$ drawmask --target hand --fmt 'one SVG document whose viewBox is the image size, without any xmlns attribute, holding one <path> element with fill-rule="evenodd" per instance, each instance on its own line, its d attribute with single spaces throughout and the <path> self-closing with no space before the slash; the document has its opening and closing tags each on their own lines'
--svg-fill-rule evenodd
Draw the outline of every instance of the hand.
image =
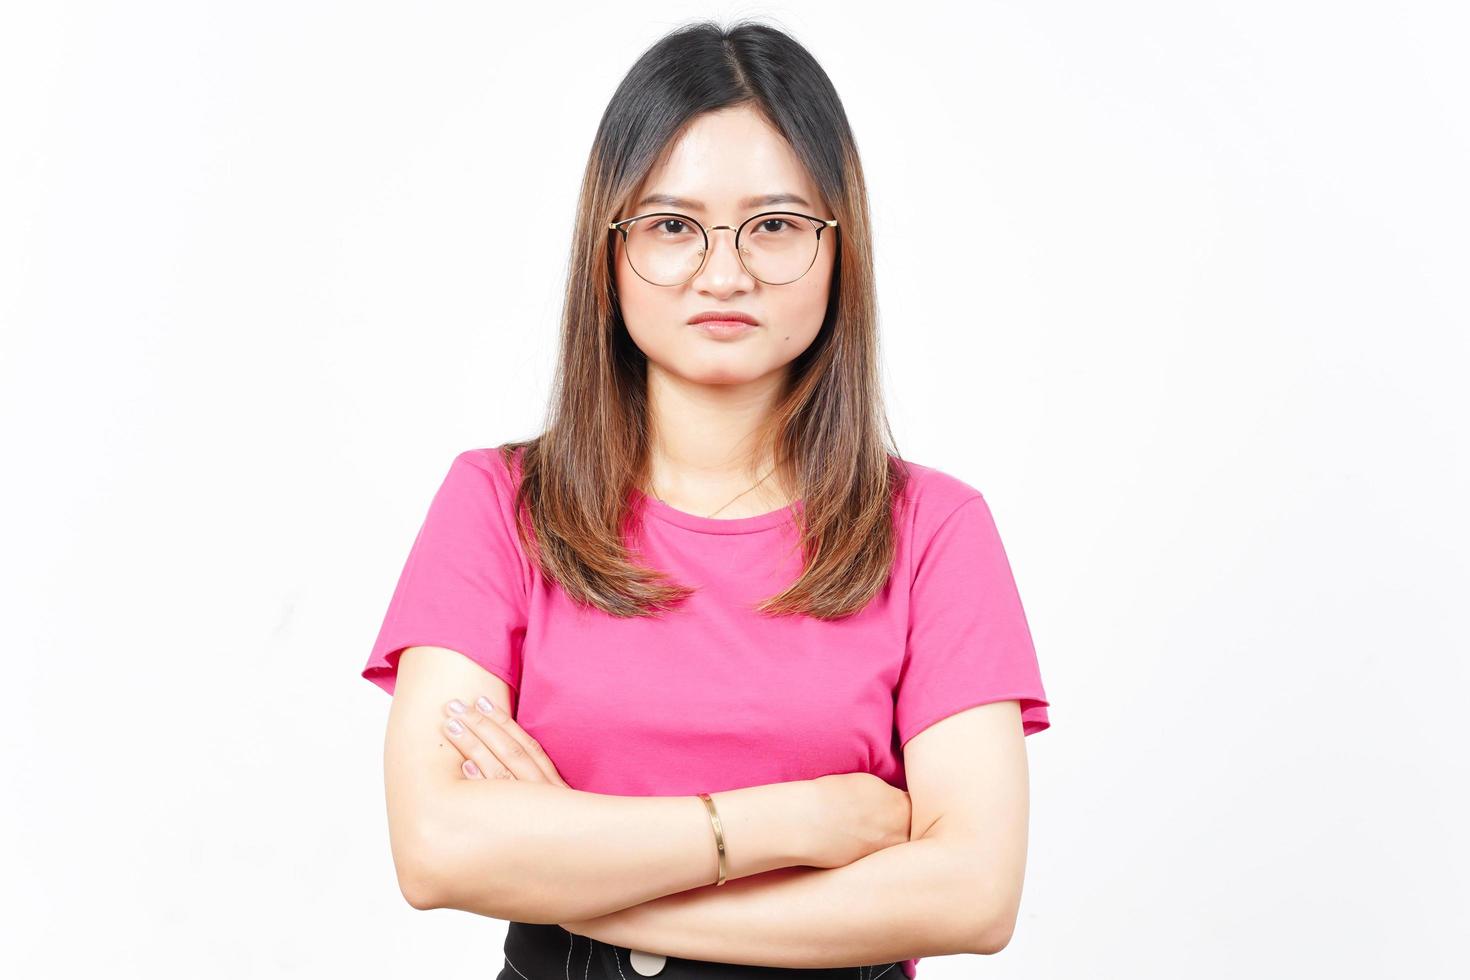
<svg viewBox="0 0 1470 980">
<path fill-rule="evenodd" d="M 446 719 L 441 729 L 462 756 L 461 772 L 468 779 L 496 778 L 546 782 L 564 787 L 568 786 L 540 744 L 504 711 L 483 696 L 476 699 L 474 709 L 469 708 L 456 698 L 445 705 Z M 456 720 L 462 729 L 456 733 L 450 726 Z"/>
<path fill-rule="evenodd" d="M 909 794 L 872 773 L 854 772 L 823 775 L 812 780 L 818 802 L 816 844 L 808 863 L 818 867 L 830 868 L 843 866 L 880 849 L 909 840 L 912 813 Z"/>
</svg>

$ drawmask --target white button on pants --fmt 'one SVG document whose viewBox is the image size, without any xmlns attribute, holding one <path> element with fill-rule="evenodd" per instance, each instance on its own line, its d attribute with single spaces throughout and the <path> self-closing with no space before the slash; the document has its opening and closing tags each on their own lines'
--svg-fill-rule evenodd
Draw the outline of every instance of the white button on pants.
<svg viewBox="0 0 1470 980">
<path fill-rule="evenodd" d="M 663 955 L 630 948 L 629 953 L 630 964 L 634 971 L 643 976 L 655 976 L 663 970 L 667 961 L 667 957 Z"/>
</svg>

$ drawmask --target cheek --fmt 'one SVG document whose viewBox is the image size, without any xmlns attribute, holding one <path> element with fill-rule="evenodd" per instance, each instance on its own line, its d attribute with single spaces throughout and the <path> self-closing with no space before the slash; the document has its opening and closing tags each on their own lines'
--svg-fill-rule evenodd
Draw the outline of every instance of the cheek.
<svg viewBox="0 0 1470 980">
<path fill-rule="evenodd" d="M 783 345 L 794 345 L 804 348 L 815 338 L 821 327 L 827 308 L 830 295 L 830 274 L 814 275 L 822 269 L 820 263 L 809 272 L 810 282 L 805 278 L 797 283 L 780 288 L 787 291 L 781 296 L 782 303 L 772 308 L 783 328 L 777 337 Z"/>
<path fill-rule="evenodd" d="M 677 292 L 648 284 L 629 269 L 624 261 L 618 266 L 614 277 L 618 306 L 629 333 L 636 342 L 656 342 L 659 324 L 667 322 L 673 316 L 670 293 Z"/>
</svg>

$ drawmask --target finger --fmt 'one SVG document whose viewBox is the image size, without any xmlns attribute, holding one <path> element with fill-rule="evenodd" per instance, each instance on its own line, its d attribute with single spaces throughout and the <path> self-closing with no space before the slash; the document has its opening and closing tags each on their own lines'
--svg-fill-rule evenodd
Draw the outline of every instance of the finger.
<svg viewBox="0 0 1470 980">
<path fill-rule="evenodd" d="M 456 737 L 456 746 L 464 757 L 463 769 L 466 764 L 478 772 L 479 778 L 492 778 L 497 779 L 516 778 L 494 755 L 485 741 L 476 735 L 472 727 L 473 717 L 468 714 L 469 708 L 456 697 L 443 705 L 449 718 L 455 719 L 464 727 L 461 732 L 453 732 L 446 723 L 445 731 Z M 473 758 L 479 758 L 484 765 L 477 765 Z M 465 775 L 475 778 L 474 774 L 466 771 Z"/>
<path fill-rule="evenodd" d="M 442 723 L 442 730 L 446 736 L 465 759 L 473 762 L 482 774 L 492 779 L 499 778 L 515 778 L 479 736 L 472 725 L 466 723 L 472 717 L 468 714 L 463 716 L 451 716 Z"/>
<path fill-rule="evenodd" d="M 499 765 L 505 768 L 514 779 L 531 782 L 548 782 L 544 772 L 519 741 L 490 717 L 478 711 L 473 710 L 462 716 L 462 720 L 472 734 L 483 742 L 486 748 L 494 757 Z"/>
<path fill-rule="evenodd" d="M 523 750 L 528 758 L 536 765 L 547 782 L 569 788 L 540 743 L 532 736 L 513 718 L 484 696 L 475 699 L 476 709 L 483 715 L 487 716 L 510 736 Z"/>
<path fill-rule="evenodd" d="M 473 779 L 484 779 L 483 775 L 473 760 L 468 759 L 464 759 L 461 765 L 461 769 L 466 778 Z"/>
<path fill-rule="evenodd" d="M 502 764 L 512 771 L 513 778 L 542 781 L 569 788 L 541 744 L 498 705 L 482 696 L 476 699 L 476 711 L 466 718 L 467 706 L 457 698 L 445 703 L 446 711 L 472 727 Z M 507 741 L 496 731 L 495 725 L 513 741 Z M 491 724 L 483 727 L 474 723 L 488 719 Z M 519 758 L 521 752 L 534 770 Z"/>
</svg>

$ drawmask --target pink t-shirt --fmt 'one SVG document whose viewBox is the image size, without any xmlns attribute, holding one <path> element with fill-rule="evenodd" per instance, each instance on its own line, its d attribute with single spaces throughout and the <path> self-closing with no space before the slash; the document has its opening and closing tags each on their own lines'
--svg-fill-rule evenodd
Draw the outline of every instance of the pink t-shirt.
<svg viewBox="0 0 1470 980">
<path fill-rule="evenodd" d="M 509 471 L 495 448 L 480 448 L 456 455 L 413 544 L 362 675 L 392 695 L 400 651 L 417 644 L 458 650 L 511 685 L 515 718 L 544 747 L 568 785 L 585 791 L 623 795 L 690 795 L 855 771 L 869 771 L 906 790 L 902 745 L 930 725 L 971 706 L 1018 699 L 1025 735 L 1049 728 L 1048 706 L 1030 633 L 1008 561 L 987 504 L 978 490 L 939 470 L 905 461 L 912 478 L 898 518 L 897 550 L 890 580 L 865 608 L 843 621 L 763 616 L 751 607 L 796 579 L 801 555 L 790 521 L 802 504 L 754 516 L 721 520 L 687 513 L 634 491 L 645 518 L 637 541 L 642 561 L 699 590 L 663 618 L 621 618 L 577 606 L 530 561 L 517 541 L 511 508 L 518 469 Z M 917 960 L 904 961 L 905 976 L 915 977 Z"/>
</svg>

